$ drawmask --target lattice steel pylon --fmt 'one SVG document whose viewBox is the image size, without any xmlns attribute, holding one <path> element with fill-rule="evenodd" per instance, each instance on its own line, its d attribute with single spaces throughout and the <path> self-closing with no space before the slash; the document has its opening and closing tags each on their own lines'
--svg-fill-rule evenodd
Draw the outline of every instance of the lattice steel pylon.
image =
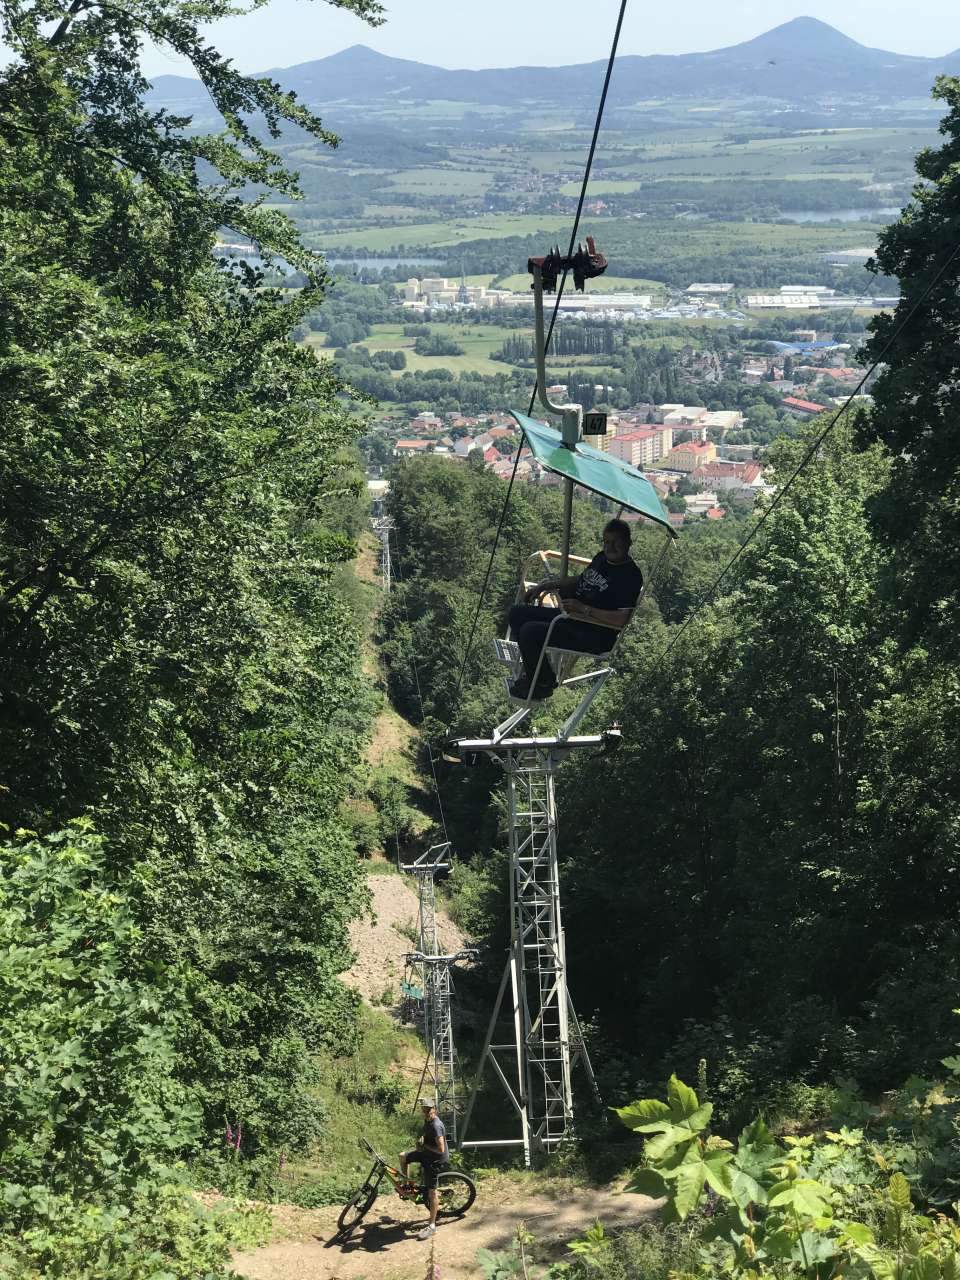
<svg viewBox="0 0 960 1280">
<path fill-rule="evenodd" d="M 394 525 L 392 517 L 380 515 L 374 515 L 371 519 L 371 525 L 380 542 L 380 570 L 384 591 L 389 593 L 392 585 L 392 565 L 390 539 L 390 535 Z"/>
<path fill-rule="evenodd" d="M 411 863 L 401 864 L 401 870 L 417 876 L 419 905 L 418 920 L 419 950 L 408 954 L 405 961 L 419 974 L 424 995 L 423 1006 L 424 1039 L 428 1052 L 420 1084 L 427 1079 L 450 1143 L 458 1145 L 457 1068 L 453 1029 L 452 998 L 454 991 L 452 968 L 456 962 L 476 954 L 474 950 L 467 949 L 451 954 L 441 954 L 436 925 L 435 876 L 438 871 L 449 869 L 450 841 L 433 846 Z"/>
<path fill-rule="evenodd" d="M 461 1147 L 522 1145 L 526 1165 L 567 1138 L 573 1118 L 573 1070 L 581 1063 L 595 1096 L 600 1098 L 582 1032 L 568 991 L 557 854 L 557 815 L 554 788 L 555 773 L 570 750 L 587 747 L 602 751 L 619 745 L 620 733 L 617 727 L 596 735 L 574 736 L 573 732 L 608 672 L 603 672 L 557 735 L 551 736 L 510 737 L 510 732 L 529 712 L 529 708 L 514 713 L 487 739 L 460 739 L 451 745 L 463 760 L 474 754 L 492 756 L 506 772 L 509 825 L 511 935 L 509 952 L 461 1130 Z M 475 1101 L 487 1066 L 493 1070 L 520 1122 L 520 1137 L 467 1142 Z M 514 1036 L 511 1042 L 495 1041 L 509 991 Z"/>
</svg>

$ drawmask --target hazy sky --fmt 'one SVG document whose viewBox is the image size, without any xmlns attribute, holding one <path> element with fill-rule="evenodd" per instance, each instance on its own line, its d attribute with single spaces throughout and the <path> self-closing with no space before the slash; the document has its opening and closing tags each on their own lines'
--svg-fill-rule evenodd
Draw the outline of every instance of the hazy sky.
<svg viewBox="0 0 960 1280">
<path fill-rule="evenodd" d="M 451 68 L 568 64 L 606 57 L 620 3 L 613 0 L 387 0 L 388 22 L 376 30 L 318 0 L 272 0 L 261 10 L 211 27 L 213 42 L 244 71 L 259 71 L 320 58 L 356 43 L 364 43 L 385 54 Z M 960 0 L 732 0 L 673 0 L 669 3 L 629 0 L 621 45 L 622 53 L 636 54 L 692 52 L 737 43 L 802 14 L 820 18 L 864 44 L 903 53 L 931 56 L 960 48 Z M 159 51 L 149 50 L 144 59 L 145 70 L 150 76 L 187 70 Z"/>
</svg>

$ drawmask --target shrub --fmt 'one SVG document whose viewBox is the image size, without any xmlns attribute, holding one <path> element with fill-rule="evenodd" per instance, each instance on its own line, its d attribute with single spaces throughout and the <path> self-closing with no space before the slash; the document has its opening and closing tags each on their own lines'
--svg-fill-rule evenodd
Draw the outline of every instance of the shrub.
<svg viewBox="0 0 960 1280">
<path fill-rule="evenodd" d="M 226 1275 L 230 1240 L 248 1218 L 211 1215 L 190 1196 L 176 1164 L 178 1153 L 198 1140 L 201 1114 L 174 1078 L 174 1030 L 183 1006 L 175 975 L 150 954 L 121 889 L 105 872 L 101 839 L 82 821 L 44 838 L 23 831 L 0 849 L 0 1044 L 3 1048 L 0 1099 L 0 1240 L 0 1277 L 115 1280 Z"/>
</svg>

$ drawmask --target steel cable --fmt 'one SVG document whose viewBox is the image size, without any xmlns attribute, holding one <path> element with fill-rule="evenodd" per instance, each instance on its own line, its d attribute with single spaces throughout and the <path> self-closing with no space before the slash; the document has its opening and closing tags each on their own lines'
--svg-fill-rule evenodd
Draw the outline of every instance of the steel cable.
<svg viewBox="0 0 960 1280">
<path fill-rule="evenodd" d="M 621 0 L 617 21 L 607 65 L 567 253 L 568 260 L 574 253 L 612 74 L 614 67 L 628 0 Z M 506 494 L 497 527 L 494 540 L 454 692 L 447 728 L 448 733 L 458 709 L 463 679 L 472 649 L 479 619 L 490 580 L 523 448 L 523 437 L 521 433 Z M 545 342 L 545 354 L 549 349 L 570 266 L 565 266 L 558 285 L 556 298 Z M 531 415 L 535 404 L 539 379 L 535 379 L 527 414 Z"/>
</svg>

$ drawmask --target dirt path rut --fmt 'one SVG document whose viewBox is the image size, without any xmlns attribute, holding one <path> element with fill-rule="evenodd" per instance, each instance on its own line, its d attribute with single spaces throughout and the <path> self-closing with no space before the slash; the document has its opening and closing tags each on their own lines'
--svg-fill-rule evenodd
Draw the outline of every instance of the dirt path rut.
<svg viewBox="0 0 960 1280">
<path fill-rule="evenodd" d="M 278 1227 L 289 1237 L 235 1257 L 234 1267 L 250 1280 L 425 1280 L 431 1255 L 431 1243 L 418 1241 L 416 1235 L 424 1220 L 424 1209 L 403 1204 L 393 1196 L 381 1199 L 346 1243 L 334 1239 L 338 1209 L 307 1211 L 276 1207 Z M 573 1189 L 563 1196 L 533 1195 L 518 1199 L 501 1190 L 488 1195 L 482 1182 L 476 1204 L 462 1220 L 442 1224 L 435 1238 L 434 1259 L 443 1280 L 475 1280 L 483 1274 L 475 1258 L 479 1247 L 496 1252 L 508 1249 L 520 1223 L 524 1223 L 550 1260 L 562 1257 L 567 1242 L 581 1234 L 599 1218 L 610 1231 L 636 1226 L 653 1214 L 659 1203 L 646 1197 L 609 1190 Z"/>
</svg>

